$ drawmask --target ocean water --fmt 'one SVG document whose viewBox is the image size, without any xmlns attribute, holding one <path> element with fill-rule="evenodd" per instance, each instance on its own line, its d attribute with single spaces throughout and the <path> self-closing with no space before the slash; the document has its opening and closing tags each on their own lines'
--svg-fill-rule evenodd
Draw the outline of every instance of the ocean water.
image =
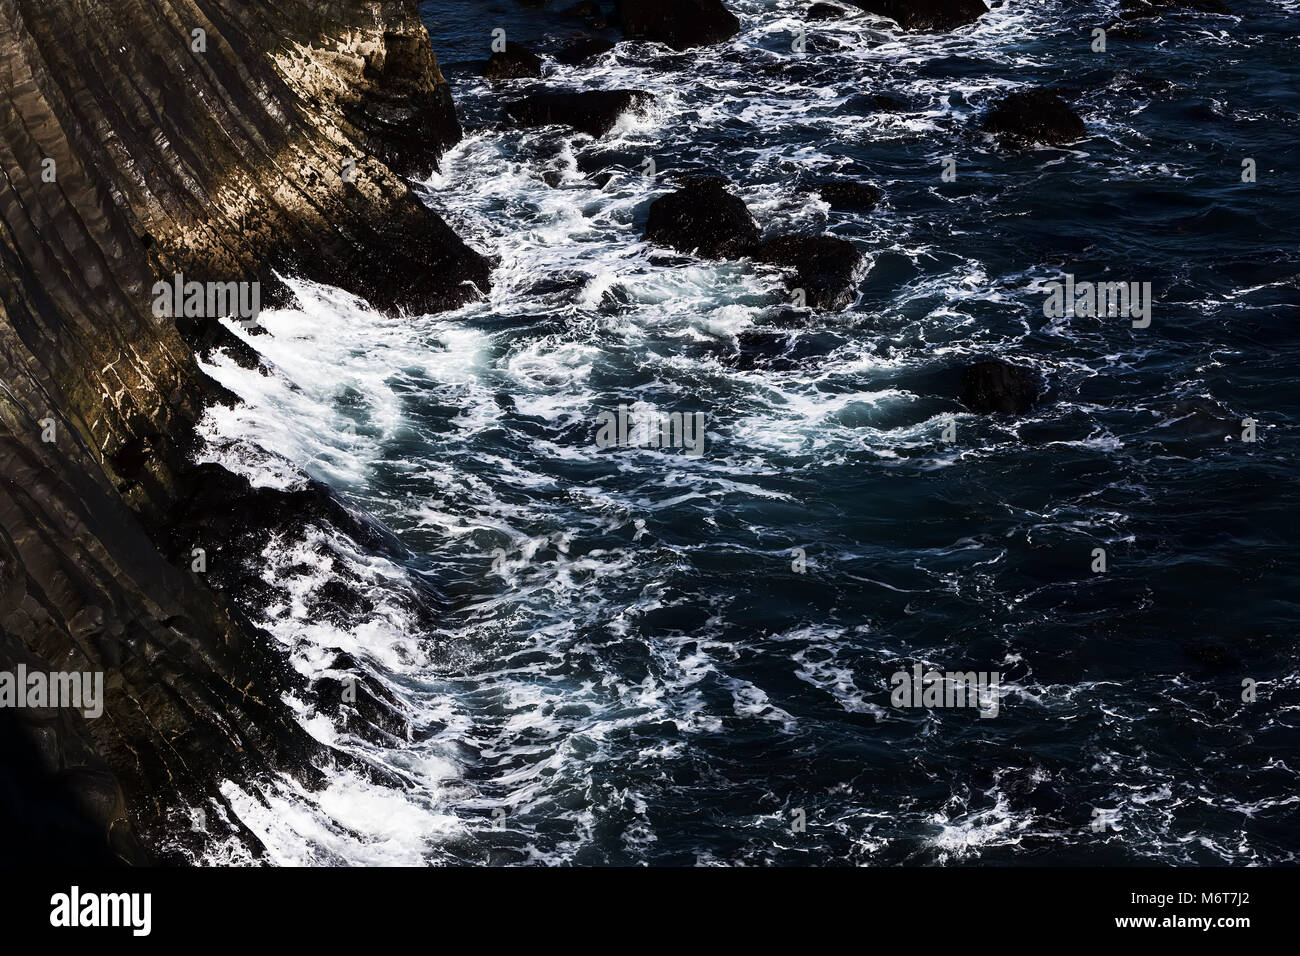
<svg viewBox="0 0 1300 956">
<path fill-rule="evenodd" d="M 657 99 L 600 141 L 558 130 L 517 131 L 502 123 L 501 102 L 530 82 L 490 86 L 466 63 L 487 57 L 492 30 L 551 51 L 579 26 L 510 3 L 442 0 L 421 4 L 468 133 L 419 193 L 497 266 L 491 295 L 455 313 L 385 318 L 345 292 L 294 281 L 297 306 L 262 314 L 267 377 L 218 356 L 207 370 L 246 401 L 208 414 L 203 456 L 278 488 L 317 478 L 395 533 L 410 552 L 403 560 L 371 553 L 328 526 L 268 549 L 261 572 L 281 597 L 251 611 L 308 677 L 330 676 L 339 651 L 397 702 L 412 731 L 384 740 L 328 715 L 310 695 L 291 701 L 310 732 L 345 755 L 319 793 L 282 781 L 228 781 L 229 805 L 279 864 L 939 865 L 1295 863 L 1300 849 L 1297 454 L 1300 197 L 1293 167 L 1300 138 L 1300 5 L 1292 0 L 1230 0 L 1239 16 L 1171 15 L 1092 53 L 1091 28 L 1110 24 L 1118 3 L 1008 2 L 953 35 L 907 36 L 866 15 L 808 25 L 805 53 L 791 50 L 804 2 L 729 0 L 743 27 L 732 42 L 683 54 L 629 43 L 581 68 L 546 62 L 545 85 L 565 89 L 638 88 Z M 725 174 L 768 234 L 827 232 L 853 241 L 868 259 L 856 305 L 839 314 L 794 309 L 771 268 L 669 255 L 640 241 L 648 205 L 682 173 Z M 1062 91 L 1086 120 L 1089 138 L 1068 149 L 1004 150 L 978 130 L 985 108 L 1006 90 L 1047 85 Z M 963 364 L 998 356 L 1037 368 L 1050 390 L 1025 417 L 968 415 L 955 399 Z M 1155 304 L 1149 329 L 1115 318 L 1044 318 L 1044 285 L 1069 273 L 1081 280 L 1152 282 Z M 890 676 L 914 667 L 1001 674 L 1000 710 L 892 707 Z M 597 446 L 598 415 L 618 408 L 706 415 L 705 452 Z M 886 199 L 870 213 L 833 212 L 804 187 L 831 176 L 876 183 Z M 342 574 L 366 595 L 363 607 L 322 618 L 313 599 Z M 849 97 L 880 92 L 906 101 L 896 113 L 855 110 Z M 213 845 L 208 862 L 246 862 L 238 848 Z M 1259 181 L 1242 183 L 1242 159 L 1255 159 Z M 1257 420 L 1257 442 L 1242 441 L 1243 418 Z M 944 157 L 956 159 L 957 180 L 941 181 Z"/>
</svg>

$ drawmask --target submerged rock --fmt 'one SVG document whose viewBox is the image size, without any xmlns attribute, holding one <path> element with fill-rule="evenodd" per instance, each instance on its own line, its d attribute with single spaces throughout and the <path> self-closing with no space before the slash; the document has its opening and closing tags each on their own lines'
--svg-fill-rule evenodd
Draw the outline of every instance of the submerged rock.
<svg viewBox="0 0 1300 956">
<path fill-rule="evenodd" d="M 615 44 L 611 41 L 602 38 L 594 37 L 576 41 L 563 48 L 556 56 L 556 60 L 567 65 L 578 65 L 596 56 L 601 55 L 615 48 Z"/>
<path fill-rule="evenodd" d="M 609 132 L 623 114 L 644 108 L 654 99 L 649 93 L 631 90 L 601 90 L 573 92 L 542 92 L 507 104 L 506 113 L 520 125 L 532 127 L 550 125 L 567 126 L 597 138 Z"/>
<path fill-rule="evenodd" d="M 719 43 L 735 35 L 739 29 L 739 19 L 718 0 L 618 0 L 617 7 L 625 37 L 630 40 L 661 42 L 677 50 L 683 50 L 697 46 Z"/>
<path fill-rule="evenodd" d="M 781 267 L 790 272 L 789 288 L 803 290 L 805 304 L 816 309 L 841 310 L 856 299 L 856 283 L 863 256 L 851 242 L 829 236 L 785 236 L 762 242 L 760 229 L 742 199 L 727 190 L 728 182 L 720 177 L 698 176 L 687 179 L 678 190 L 654 200 L 649 210 L 645 240 L 710 259 L 752 257 L 756 260 Z"/>
<path fill-rule="evenodd" d="M 607 20 L 602 11 L 599 4 L 590 0 L 581 0 L 583 1 L 572 5 L 560 11 L 562 15 L 586 21 L 588 25 L 594 29 L 604 29 L 608 24 Z"/>
<path fill-rule="evenodd" d="M 1160 417 L 1153 429 L 1152 436 L 1168 452 L 1182 454 L 1200 454 L 1205 445 L 1221 445 L 1226 439 L 1239 437 L 1243 427 L 1240 423 L 1242 416 L 1234 416 L 1230 409 L 1211 398 L 1202 395 L 1188 398 L 1179 398 L 1154 410 Z"/>
<path fill-rule="evenodd" d="M 1126 19 L 1143 19 L 1156 17 L 1168 12 L 1189 11 L 1230 15 L 1232 11 L 1222 0 L 1122 0 L 1120 16 Z"/>
<path fill-rule="evenodd" d="M 650 242 L 688 253 L 693 252 L 706 258 L 739 258 L 750 254 L 759 243 L 760 233 L 757 224 L 742 199 L 727 191 L 725 180 L 713 177 L 694 177 L 687 180 L 677 191 L 658 198 L 651 204 L 644 238 Z"/>
<path fill-rule="evenodd" d="M 872 13 L 895 20 L 903 29 L 911 31 L 948 31 L 973 22 L 987 12 L 988 6 L 981 0 L 851 0 L 858 6 Z"/>
<path fill-rule="evenodd" d="M 493 53 L 483 69 L 483 76 L 490 79 L 510 79 L 537 78 L 541 76 L 542 61 L 540 57 L 526 48 L 514 43 L 506 43 L 506 50 Z"/>
<path fill-rule="evenodd" d="M 1037 89 L 1009 93 L 993 106 L 982 125 L 984 129 L 1013 143 L 1061 146 L 1076 142 L 1086 137 L 1086 127 L 1081 117 L 1057 95 L 1047 90 Z"/>
<path fill-rule="evenodd" d="M 812 188 L 821 198 L 833 208 L 840 209 L 868 210 L 874 208 L 883 197 L 882 191 L 873 185 L 847 180 L 837 180 L 813 184 Z"/>
<path fill-rule="evenodd" d="M 911 109 L 908 103 L 896 97 L 886 94 L 855 94 L 846 99 L 842 108 L 854 112 L 862 113 L 875 112 L 897 112 Z"/>
<path fill-rule="evenodd" d="M 1241 666 L 1242 658 L 1237 649 L 1225 641 L 1208 638 L 1197 638 L 1187 642 L 1183 647 L 1185 653 L 1204 668 L 1216 671 L 1224 671 Z"/>
<path fill-rule="evenodd" d="M 807 21 L 814 21 L 844 18 L 849 13 L 846 8 L 831 4 L 818 2 L 811 5 L 804 16 Z"/>
<path fill-rule="evenodd" d="M 986 360 L 966 367 L 962 372 L 960 401 L 970 410 L 980 413 L 997 413 L 1023 415 L 1032 409 L 1042 391 L 1042 381 L 1034 370 L 999 360 Z"/>
<path fill-rule="evenodd" d="M 764 242 L 754 255 L 757 260 L 780 266 L 794 272 L 788 282 L 789 289 L 803 289 L 808 307 L 838 312 L 851 305 L 857 297 L 857 281 L 863 258 L 852 242 L 832 236 L 785 236 Z"/>
</svg>

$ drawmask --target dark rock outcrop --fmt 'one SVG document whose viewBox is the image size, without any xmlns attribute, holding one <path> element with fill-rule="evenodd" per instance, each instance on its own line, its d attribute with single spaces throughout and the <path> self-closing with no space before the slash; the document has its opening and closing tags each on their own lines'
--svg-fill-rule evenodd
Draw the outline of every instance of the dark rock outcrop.
<svg viewBox="0 0 1300 956">
<path fill-rule="evenodd" d="M 857 297 L 857 281 L 863 258 L 852 242 L 832 236 L 784 236 L 764 242 L 755 254 L 755 259 L 793 271 L 787 285 L 791 290 L 803 289 L 807 307 L 821 310 L 840 311 L 851 305 Z"/>
<path fill-rule="evenodd" d="M 541 77 L 542 60 L 539 56 L 521 45 L 507 42 L 503 51 L 494 52 L 485 65 L 483 72 L 484 77 L 495 80 L 512 79 L 537 78 Z"/>
<path fill-rule="evenodd" d="M 733 36 L 739 31 L 739 19 L 726 8 L 720 0 L 617 0 L 617 10 L 624 35 L 628 39 L 663 43 L 677 50 L 723 42 Z"/>
<path fill-rule="evenodd" d="M 136 862 L 174 832 L 179 809 L 226 803 L 217 785 L 289 773 L 314 786 L 321 751 L 282 701 L 299 680 L 272 640 L 249 625 L 234 594 L 222 592 L 188 560 L 198 539 L 160 550 L 157 533 L 187 493 L 183 474 L 194 426 L 207 402 L 228 397 L 202 374 L 173 320 L 152 315 L 152 284 L 180 272 L 193 281 L 272 281 L 271 269 L 338 284 L 386 309 L 436 309 L 465 301 L 488 284 L 488 265 L 417 199 L 402 176 L 429 170 L 461 131 L 413 1 L 316 0 L 309 5 L 266 0 L 162 0 L 147 4 L 88 5 L 74 0 L 2 0 L 0 9 L 0 299 L 0 671 L 28 666 L 104 674 L 105 710 L 97 720 L 73 712 L 0 723 L 0 746 L 14 761 L 0 772 L 7 806 L 36 806 L 48 795 L 51 826 L 64 826 L 84 857 Z M 233 834 L 258 851 L 254 836 L 210 813 L 207 838 Z M 60 842 L 51 838 L 41 862 L 56 862 Z"/>
<path fill-rule="evenodd" d="M 742 199 L 727 191 L 725 179 L 701 176 L 687 179 L 677 191 L 656 199 L 650 206 L 644 238 L 649 242 L 709 258 L 740 258 L 751 254 L 757 246 L 760 238 L 759 228 Z"/>
<path fill-rule="evenodd" d="M 506 105 L 506 112 L 519 125 L 531 127 L 553 125 L 567 126 L 596 138 L 603 136 L 611 130 L 623 114 L 643 108 L 652 101 L 651 94 L 630 90 L 601 90 L 573 92 L 545 92 L 534 94 Z"/>
<path fill-rule="evenodd" d="M 872 13 L 895 20 L 904 30 L 926 32 L 948 31 L 975 21 L 989 9 L 983 0 L 851 0 L 858 6 Z"/>
<path fill-rule="evenodd" d="M 970 365 L 962 370 L 960 400 L 966 407 L 975 412 L 988 414 L 995 413 L 1022 415 L 1032 410 L 1042 391 L 1042 384 L 1038 374 L 1031 369 L 1010 364 L 1001 360 L 987 360 Z"/>
<path fill-rule="evenodd" d="M 344 652 L 337 654 L 330 669 L 343 674 L 350 679 L 347 685 L 337 677 L 325 676 L 314 681 L 312 689 L 318 702 L 318 711 L 329 715 L 337 723 L 363 738 L 382 746 L 392 746 L 398 742 L 410 739 L 410 726 L 402 714 L 400 705 L 389 691 L 378 684 L 364 680 L 365 669 L 353 656 Z"/>
<path fill-rule="evenodd" d="M 1082 118 L 1056 94 L 1046 90 L 1036 89 L 1010 93 L 998 101 L 990 110 L 983 125 L 984 129 L 1013 144 L 1022 145 L 1037 144 L 1061 146 L 1079 141 L 1086 136 L 1086 128 Z"/>
</svg>

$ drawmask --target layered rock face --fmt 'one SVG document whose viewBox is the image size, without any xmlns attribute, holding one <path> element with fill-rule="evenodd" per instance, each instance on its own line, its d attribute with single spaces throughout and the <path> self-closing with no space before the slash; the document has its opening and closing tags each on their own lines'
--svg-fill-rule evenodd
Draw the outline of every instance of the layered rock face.
<svg viewBox="0 0 1300 956">
<path fill-rule="evenodd" d="M 193 492 L 186 447 L 204 405 L 223 396 L 195 363 L 191 343 L 224 335 L 215 319 L 175 321 L 154 316 L 152 286 L 179 273 L 195 281 L 272 282 L 272 269 L 338 284 L 386 309 L 432 310 L 462 303 L 489 284 L 488 264 L 415 198 L 401 174 L 426 172 L 460 131 L 414 0 L 160 0 L 147 4 L 87 4 L 73 0 L 0 0 L 0 512 L 0 670 L 104 672 L 104 715 L 38 708 L 0 710 L 0 814 L 31 821 L 36 807 L 49 834 L 31 846 L 92 861 L 148 859 L 176 807 L 219 804 L 218 781 L 286 770 L 311 783 L 317 749 L 280 702 L 293 674 L 270 645 L 184 556 L 158 551 L 157 531 Z"/>
</svg>

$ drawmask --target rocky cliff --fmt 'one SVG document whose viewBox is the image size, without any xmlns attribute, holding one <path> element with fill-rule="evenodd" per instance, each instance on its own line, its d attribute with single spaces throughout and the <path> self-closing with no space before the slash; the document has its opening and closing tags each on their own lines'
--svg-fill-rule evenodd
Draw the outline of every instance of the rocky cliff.
<svg viewBox="0 0 1300 956">
<path fill-rule="evenodd" d="M 159 544 L 206 477 L 186 463 L 193 426 L 206 403 L 224 398 L 196 364 L 193 347 L 229 336 L 214 318 L 156 318 L 151 287 L 181 272 L 187 280 L 274 283 L 275 271 L 335 283 L 389 310 L 431 310 L 457 305 L 488 286 L 488 265 L 414 197 L 403 176 L 428 171 L 461 131 L 414 0 L 155 0 L 147 4 L 57 0 L 0 0 L 0 668 L 104 673 L 106 704 L 97 720 L 66 709 L 0 708 L 0 814 L 22 835 L 0 857 L 139 862 L 158 857 L 159 836 L 180 807 L 220 804 L 216 784 L 225 777 L 289 771 L 310 783 L 321 755 L 280 703 L 290 672 L 268 638 L 244 622 L 232 599 L 191 568 L 188 550 Z"/>
</svg>

